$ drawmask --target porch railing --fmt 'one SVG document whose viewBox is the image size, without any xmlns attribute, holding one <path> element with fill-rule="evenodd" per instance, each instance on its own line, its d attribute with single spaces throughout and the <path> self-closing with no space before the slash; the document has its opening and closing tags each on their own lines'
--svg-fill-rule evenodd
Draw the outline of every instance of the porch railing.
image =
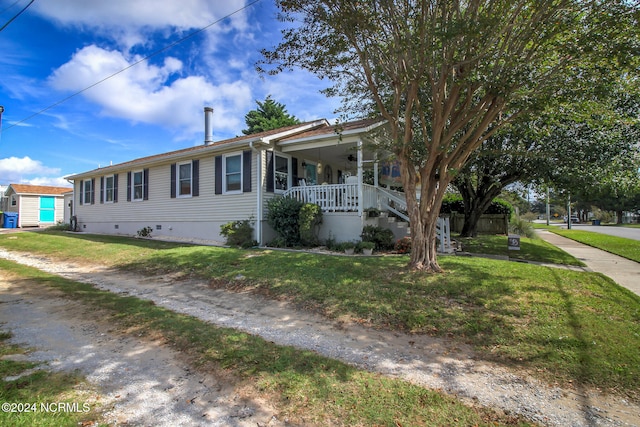
<svg viewBox="0 0 640 427">
<path fill-rule="evenodd" d="M 361 212 L 364 207 L 377 207 L 377 196 L 375 187 L 368 185 L 363 185 L 362 194 L 363 204 L 359 205 L 360 196 L 357 184 L 331 184 L 327 185 L 297 186 L 291 188 L 284 193 L 284 196 L 293 198 L 305 203 L 313 203 L 319 205 L 322 210 L 328 212 Z"/>
<path fill-rule="evenodd" d="M 357 183 L 349 184 L 318 185 L 293 187 L 285 192 L 283 196 L 293 198 L 302 202 L 318 204 L 324 212 L 362 212 L 364 208 L 374 207 L 392 212 L 409 223 L 409 218 L 405 213 L 407 209 L 406 199 L 403 193 L 381 188 L 366 184 L 362 185 L 362 194 L 363 204 L 359 204 L 360 196 Z M 438 251 L 446 253 L 453 251 L 451 243 L 449 218 L 438 218 L 437 228 Z"/>
</svg>

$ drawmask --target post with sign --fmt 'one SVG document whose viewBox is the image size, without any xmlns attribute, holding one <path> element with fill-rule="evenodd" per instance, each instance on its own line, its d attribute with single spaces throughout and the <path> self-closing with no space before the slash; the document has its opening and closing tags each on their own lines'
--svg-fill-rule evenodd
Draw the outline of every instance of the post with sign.
<svg viewBox="0 0 640 427">
<path fill-rule="evenodd" d="M 509 234 L 508 237 L 508 250 L 520 250 L 520 236 L 515 234 Z"/>
</svg>

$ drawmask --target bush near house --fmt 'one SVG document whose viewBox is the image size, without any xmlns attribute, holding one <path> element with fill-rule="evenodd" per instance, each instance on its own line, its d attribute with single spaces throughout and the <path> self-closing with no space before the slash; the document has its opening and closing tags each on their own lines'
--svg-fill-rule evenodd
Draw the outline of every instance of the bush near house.
<svg viewBox="0 0 640 427">
<path fill-rule="evenodd" d="M 294 199 L 285 197 L 275 197 L 268 202 L 267 207 L 268 211 L 267 216 L 267 223 L 281 236 L 274 242 L 275 246 L 281 246 L 288 247 L 300 245 L 310 246 L 318 244 L 317 231 L 317 227 L 322 221 L 322 213 L 319 205 L 308 203 L 303 203 Z"/>
<path fill-rule="evenodd" d="M 220 227 L 220 234 L 226 238 L 226 245 L 247 248 L 257 246 L 258 242 L 253 239 L 253 231 L 252 220 L 248 219 L 244 220 L 233 221 L 225 224 Z"/>
</svg>

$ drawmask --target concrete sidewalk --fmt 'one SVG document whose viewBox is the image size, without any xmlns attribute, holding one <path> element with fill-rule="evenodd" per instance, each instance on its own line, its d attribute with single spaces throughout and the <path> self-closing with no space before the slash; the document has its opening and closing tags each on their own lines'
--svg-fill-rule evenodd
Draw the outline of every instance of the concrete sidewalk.
<svg viewBox="0 0 640 427">
<path fill-rule="evenodd" d="M 590 270 L 601 273 L 609 277 L 622 286 L 630 290 L 640 296 L 640 263 L 606 252 L 561 236 L 546 230 L 536 230 L 539 237 L 568 253 L 586 264 Z"/>
</svg>

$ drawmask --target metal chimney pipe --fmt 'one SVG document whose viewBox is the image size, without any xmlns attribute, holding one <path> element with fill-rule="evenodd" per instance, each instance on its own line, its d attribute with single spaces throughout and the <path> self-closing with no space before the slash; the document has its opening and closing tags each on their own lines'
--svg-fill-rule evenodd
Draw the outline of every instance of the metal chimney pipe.
<svg viewBox="0 0 640 427">
<path fill-rule="evenodd" d="M 214 109 L 210 107 L 204 107 L 205 129 L 205 135 L 204 144 L 209 145 L 213 144 L 213 134 L 212 125 L 213 115 Z"/>
</svg>

